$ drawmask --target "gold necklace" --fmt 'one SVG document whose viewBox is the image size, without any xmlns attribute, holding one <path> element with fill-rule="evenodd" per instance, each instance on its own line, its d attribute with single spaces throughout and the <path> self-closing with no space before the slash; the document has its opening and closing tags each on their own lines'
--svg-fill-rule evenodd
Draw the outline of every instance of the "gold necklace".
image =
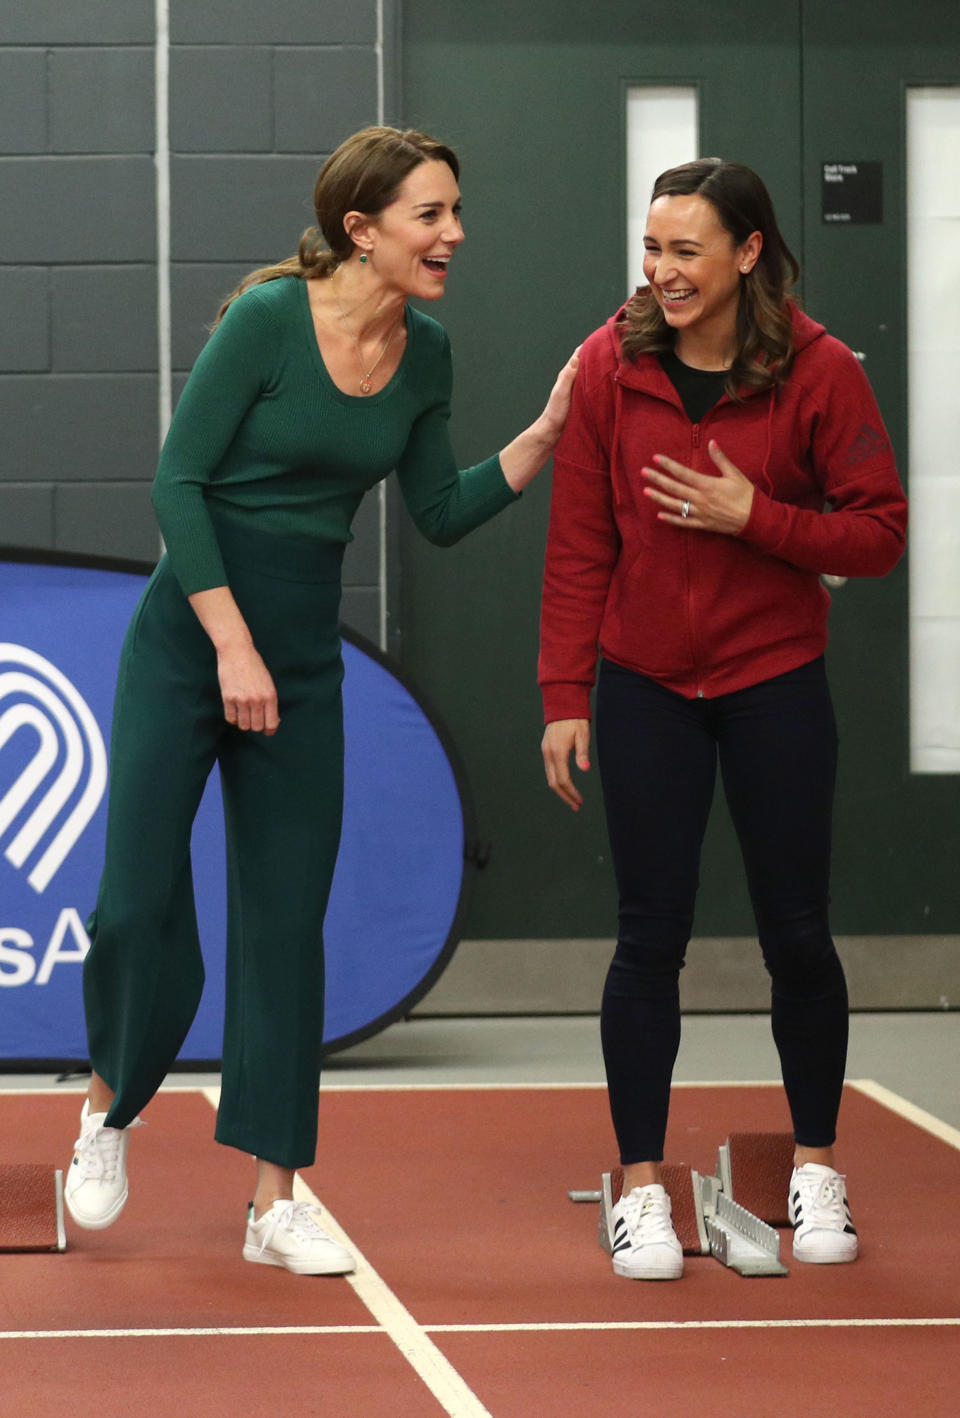
<svg viewBox="0 0 960 1418">
<path fill-rule="evenodd" d="M 361 375 L 360 382 L 360 389 L 363 394 L 369 394 L 372 388 L 371 378 L 383 359 L 400 323 L 402 312 L 390 330 L 377 358 L 369 369 L 365 369 L 361 346 L 358 338 L 346 323 L 347 317 L 341 302 L 338 291 L 334 283 L 336 272 L 331 281 L 341 318 L 354 343 Z"/>
</svg>

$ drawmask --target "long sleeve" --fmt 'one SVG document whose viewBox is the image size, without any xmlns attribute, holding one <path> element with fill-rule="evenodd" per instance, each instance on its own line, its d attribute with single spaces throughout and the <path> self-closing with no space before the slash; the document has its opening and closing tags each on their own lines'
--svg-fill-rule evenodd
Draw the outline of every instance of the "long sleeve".
<svg viewBox="0 0 960 1418">
<path fill-rule="evenodd" d="M 249 409 L 268 387 L 272 351 L 276 340 L 276 321 L 252 291 L 233 302 L 201 353 L 181 395 L 161 455 L 151 496 L 173 569 L 185 594 L 226 584 L 226 575 L 204 498 L 214 472 L 233 441 Z"/>
<path fill-rule="evenodd" d="M 760 550 L 808 571 L 846 576 L 883 576 L 895 565 L 904 550 L 907 504 L 895 467 L 890 442 L 871 389 L 857 359 L 835 341 L 842 363 L 832 376 L 807 385 L 805 391 L 816 407 L 810 458 L 832 510 L 829 514 L 780 502 L 756 489 L 750 518 L 740 537 Z"/>
<path fill-rule="evenodd" d="M 442 337 L 436 376 L 436 399 L 416 420 L 397 466 L 397 476 L 407 508 L 421 533 L 435 545 L 448 547 L 519 498 L 506 481 L 497 454 L 470 468 L 458 470 L 449 435 L 450 402 L 452 391 L 452 363 L 447 335 L 436 327 Z"/>
<path fill-rule="evenodd" d="M 538 677 L 542 692 L 545 721 L 590 717 L 590 694 L 595 680 L 599 634 L 613 569 L 619 553 L 620 537 L 614 520 L 609 451 L 598 432 L 593 401 L 595 395 L 610 397 L 607 381 L 592 389 L 585 359 L 573 391 L 570 413 L 555 454 L 551 503 L 543 584 L 540 651 Z"/>
</svg>

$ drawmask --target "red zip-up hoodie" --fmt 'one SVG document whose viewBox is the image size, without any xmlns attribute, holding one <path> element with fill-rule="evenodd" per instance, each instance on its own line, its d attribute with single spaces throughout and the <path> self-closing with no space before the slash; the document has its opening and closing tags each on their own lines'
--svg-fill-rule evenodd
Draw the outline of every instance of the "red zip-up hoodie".
<svg viewBox="0 0 960 1418">
<path fill-rule="evenodd" d="M 692 424 L 656 354 L 625 361 L 619 346 L 623 309 L 583 343 L 569 417 L 556 450 L 543 591 L 539 671 L 546 721 L 590 717 L 589 696 L 595 679 L 597 652 L 687 697 L 713 697 L 746 687 L 810 662 L 825 650 L 830 597 L 819 580 L 821 572 L 850 577 L 883 575 L 895 565 L 905 546 L 906 506 L 887 434 L 868 381 L 852 351 L 791 305 L 796 356 L 788 379 L 781 389 L 745 392 L 742 403 L 723 396 L 698 424 Z M 712 439 L 756 487 L 749 521 L 738 536 L 685 530 L 657 520 L 658 504 L 644 495 L 641 469 L 661 453 L 703 473 L 718 473 L 706 449 Z"/>
</svg>

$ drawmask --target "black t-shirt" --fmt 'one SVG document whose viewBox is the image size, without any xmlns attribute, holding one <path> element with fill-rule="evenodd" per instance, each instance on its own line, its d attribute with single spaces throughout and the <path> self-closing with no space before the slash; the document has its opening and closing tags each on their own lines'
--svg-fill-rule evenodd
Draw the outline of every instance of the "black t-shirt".
<svg viewBox="0 0 960 1418">
<path fill-rule="evenodd" d="M 724 391 L 726 372 L 697 369 L 684 364 L 673 351 L 666 351 L 658 355 L 661 365 L 674 386 L 682 402 L 687 415 L 693 423 L 697 424 L 719 399 Z"/>
</svg>

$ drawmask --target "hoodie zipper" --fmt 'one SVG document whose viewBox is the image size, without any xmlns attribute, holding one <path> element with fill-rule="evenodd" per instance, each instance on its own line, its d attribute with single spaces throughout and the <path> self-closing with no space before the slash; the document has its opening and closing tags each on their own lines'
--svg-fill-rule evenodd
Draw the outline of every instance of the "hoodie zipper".
<svg viewBox="0 0 960 1418">
<path fill-rule="evenodd" d="M 696 617 L 694 607 L 692 563 L 694 548 L 691 534 L 687 534 L 685 548 L 687 572 L 687 590 L 688 622 L 694 667 L 697 679 L 697 689 L 696 698 L 701 699 L 705 697 L 701 682 L 701 676 L 698 635 L 696 629 Z M 695 454 L 700 449 L 701 423 L 693 423 L 691 429 L 691 445 Z M 691 463 L 696 462 L 695 458 L 691 458 Z"/>
</svg>

